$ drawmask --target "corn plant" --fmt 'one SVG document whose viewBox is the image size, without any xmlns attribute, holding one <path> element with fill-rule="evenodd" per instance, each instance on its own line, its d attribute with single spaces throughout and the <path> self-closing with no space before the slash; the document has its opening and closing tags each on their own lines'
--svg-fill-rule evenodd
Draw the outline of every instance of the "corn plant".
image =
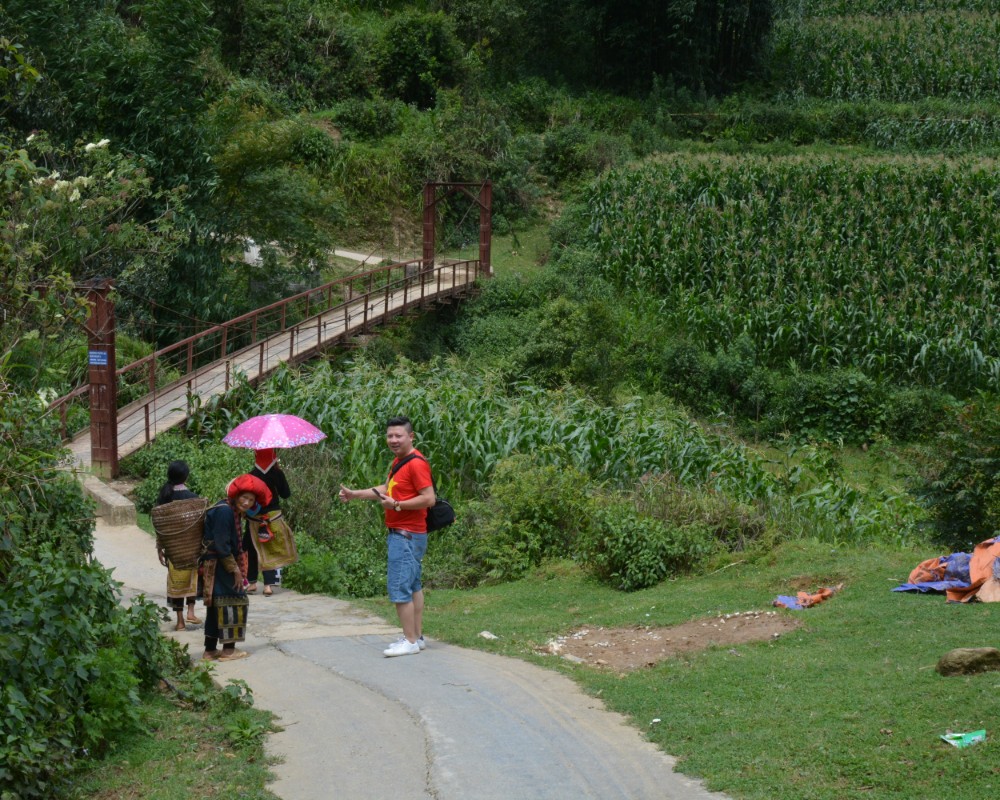
<svg viewBox="0 0 1000 800">
<path fill-rule="evenodd" d="M 787 17 L 775 23 L 768 66 L 778 89 L 831 100 L 870 100 L 911 101 L 933 96 L 965 100 L 1000 98 L 1000 14 L 993 8 L 970 12 L 964 9 L 892 14 L 874 16 L 869 13 L 845 16 Z"/>
<path fill-rule="evenodd" d="M 875 378 L 907 381 L 945 388 L 957 394 L 1000 385 L 1000 335 L 995 324 L 1000 237 L 1000 182 L 995 161 L 820 157 L 744 158 L 677 156 L 638 168 L 613 172 L 594 186 L 589 203 L 589 243 L 599 254 L 605 277 L 621 287 L 658 298 L 664 325 L 713 350 L 746 335 L 769 366 L 796 364 L 809 368 L 855 367 Z"/>
<path fill-rule="evenodd" d="M 855 540 L 879 539 L 888 529 L 911 530 L 912 512 L 895 507 L 882 512 L 882 501 L 834 480 L 790 483 L 781 473 L 739 444 L 698 426 L 681 413 L 638 398 L 612 406 L 598 405 L 576 389 L 546 390 L 527 384 L 510 387 L 500 384 L 492 375 L 470 372 L 457 362 L 437 361 L 423 366 L 402 361 L 388 368 L 363 360 L 339 370 L 324 362 L 296 377 L 289 371 L 280 372 L 260 389 L 261 411 L 282 411 L 306 417 L 329 435 L 323 446 L 332 451 L 347 485 L 368 485 L 385 476 L 390 456 L 385 445 L 385 422 L 391 417 L 404 413 L 414 422 L 417 446 L 431 461 L 439 490 L 451 499 L 487 495 L 497 463 L 513 455 L 528 454 L 536 465 L 572 468 L 597 485 L 611 490 L 633 488 L 649 475 L 667 474 L 680 485 L 717 492 L 739 503 L 759 505 L 766 516 L 811 519 L 802 528 L 828 530 L 840 537 Z"/>
</svg>

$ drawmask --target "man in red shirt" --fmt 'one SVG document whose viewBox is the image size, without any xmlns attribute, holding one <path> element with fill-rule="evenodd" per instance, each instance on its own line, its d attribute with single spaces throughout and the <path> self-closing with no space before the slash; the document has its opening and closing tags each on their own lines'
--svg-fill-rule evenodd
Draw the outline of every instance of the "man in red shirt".
<svg viewBox="0 0 1000 800">
<path fill-rule="evenodd" d="M 355 499 L 371 499 L 379 501 L 385 511 L 388 548 L 387 582 L 390 601 L 394 603 L 403 629 L 403 637 L 383 651 L 389 657 L 419 653 L 425 647 L 422 631 L 424 600 L 421 581 L 422 559 L 427 547 L 426 512 L 436 501 L 430 467 L 423 455 L 413 447 L 414 433 L 410 420 L 404 415 L 387 420 L 386 443 L 395 458 L 390 466 L 389 477 L 384 484 L 367 489 L 353 490 L 341 485 L 339 497 L 345 503 Z"/>
</svg>

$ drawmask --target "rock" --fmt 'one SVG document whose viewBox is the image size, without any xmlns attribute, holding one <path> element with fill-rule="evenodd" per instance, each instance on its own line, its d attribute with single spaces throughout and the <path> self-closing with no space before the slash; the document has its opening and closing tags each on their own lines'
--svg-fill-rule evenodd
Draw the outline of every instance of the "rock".
<svg viewBox="0 0 1000 800">
<path fill-rule="evenodd" d="M 1000 649 L 985 647 L 979 648 L 958 648 L 951 651 L 942 656 L 936 666 L 936 671 L 943 676 L 966 675 L 989 671 L 1000 671 Z"/>
<path fill-rule="evenodd" d="M 489 640 L 495 640 L 500 638 L 491 632 L 484 630 L 479 633 L 479 637 Z"/>
</svg>

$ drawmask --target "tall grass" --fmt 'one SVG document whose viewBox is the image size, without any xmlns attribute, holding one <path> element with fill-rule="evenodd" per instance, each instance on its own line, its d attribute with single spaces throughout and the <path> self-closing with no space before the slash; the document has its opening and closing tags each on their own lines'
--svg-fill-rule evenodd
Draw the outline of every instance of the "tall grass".
<svg viewBox="0 0 1000 800">
<path fill-rule="evenodd" d="M 615 405 L 599 405 L 574 388 L 550 391 L 523 384 L 510 391 L 488 375 L 469 372 L 456 362 L 436 361 L 423 366 L 401 361 L 388 369 L 363 360 L 339 370 L 324 362 L 301 376 L 282 369 L 240 412 L 246 415 L 278 411 L 302 415 L 325 431 L 338 468 L 348 485 L 367 485 L 386 472 L 385 422 L 390 417 L 405 413 L 414 422 L 417 446 L 432 462 L 439 490 L 451 498 L 487 497 L 495 469 L 500 461 L 516 454 L 531 454 L 534 465 L 572 468 L 593 483 L 592 490 L 631 490 L 650 475 L 667 474 L 682 485 L 759 506 L 792 536 L 802 531 L 840 541 L 906 540 L 914 534 L 915 507 L 909 501 L 881 493 L 873 496 L 849 486 L 826 468 L 824 458 L 811 456 L 786 464 L 772 464 L 725 436 L 699 427 L 684 415 L 659 401 L 637 398 Z"/>
</svg>

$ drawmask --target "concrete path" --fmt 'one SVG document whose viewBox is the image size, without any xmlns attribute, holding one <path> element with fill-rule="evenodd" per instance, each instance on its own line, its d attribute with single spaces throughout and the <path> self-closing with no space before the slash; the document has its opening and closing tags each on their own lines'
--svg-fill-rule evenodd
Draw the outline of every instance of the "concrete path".
<svg viewBox="0 0 1000 800">
<path fill-rule="evenodd" d="M 280 758 L 270 790 L 285 800 L 503 800 L 542 799 L 705 800 L 722 798 L 672 770 L 673 762 L 597 700 L 582 693 L 572 681 L 552 671 L 520 661 L 429 640 L 427 649 L 419 655 L 384 659 L 382 650 L 399 636 L 399 628 L 339 600 L 317 595 L 304 595 L 277 587 L 273 596 L 251 595 L 246 660 L 214 664 L 218 680 L 243 679 L 251 686 L 256 705 L 274 712 L 283 730 L 269 737 L 268 752 Z M 99 518 L 94 555 L 124 586 L 126 599 L 141 593 L 165 606 L 165 572 L 156 559 L 153 537 L 131 524 L 113 526 Z M 165 622 L 164 633 L 188 645 L 193 656 L 201 655 L 203 634 L 199 627 L 176 633 Z M 428 609 L 428 621 L 433 631 L 433 608 Z"/>
</svg>

